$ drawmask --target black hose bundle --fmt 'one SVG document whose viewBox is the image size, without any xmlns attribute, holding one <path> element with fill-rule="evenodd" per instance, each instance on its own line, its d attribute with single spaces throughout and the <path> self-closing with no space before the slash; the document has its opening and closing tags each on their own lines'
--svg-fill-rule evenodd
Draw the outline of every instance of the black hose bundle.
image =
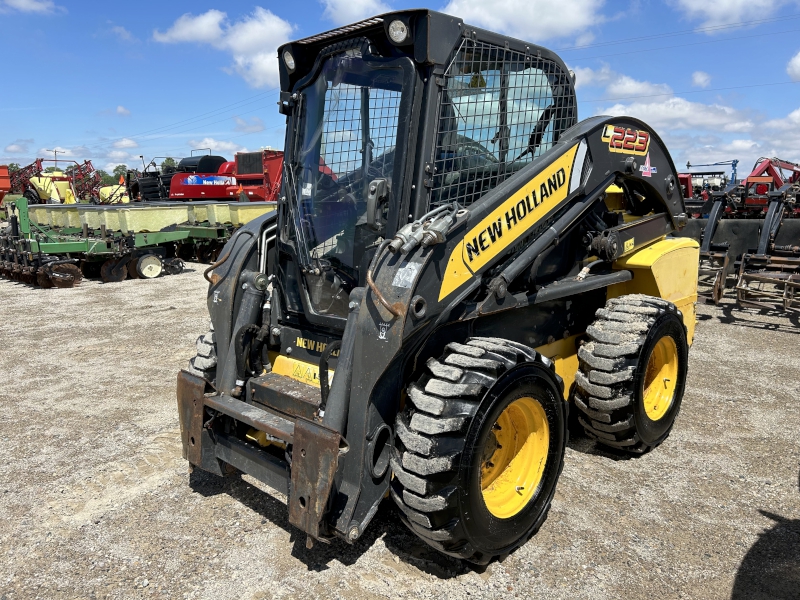
<svg viewBox="0 0 800 600">
<path fill-rule="evenodd" d="M 263 328 L 254 324 L 248 324 L 240 328 L 234 339 L 237 373 L 236 385 L 231 395 L 237 398 L 241 396 L 245 381 L 248 376 L 247 367 L 249 362 L 251 375 L 260 375 L 264 369 L 261 351 L 268 334 L 268 328 Z"/>
</svg>

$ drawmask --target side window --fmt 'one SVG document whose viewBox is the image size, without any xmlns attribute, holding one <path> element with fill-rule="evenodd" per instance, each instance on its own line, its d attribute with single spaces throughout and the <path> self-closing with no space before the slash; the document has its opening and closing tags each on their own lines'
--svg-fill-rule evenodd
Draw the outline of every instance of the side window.
<svg viewBox="0 0 800 600">
<path fill-rule="evenodd" d="M 532 57 L 497 46 L 465 39 L 448 66 L 441 96 L 436 144 L 433 159 L 435 171 L 431 200 L 431 207 L 454 201 L 466 207 L 548 149 L 556 142 L 560 133 L 575 122 L 575 99 L 566 76 L 554 62 Z"/>
</svg>

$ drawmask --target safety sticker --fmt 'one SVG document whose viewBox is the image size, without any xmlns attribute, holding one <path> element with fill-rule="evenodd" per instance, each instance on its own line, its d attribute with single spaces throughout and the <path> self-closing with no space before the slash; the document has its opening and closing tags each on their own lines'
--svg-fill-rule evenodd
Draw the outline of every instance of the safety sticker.
<svg viewBox="0 0 800 600">
<path fill-rule="evenodd" d="M 410 289 L 412 286 L 419 269 L 419 264 L 415 263 L 408 263 L 407 265 L 398 270 L 393 280 L 392 285 L 396 287 Z"/>
</svg>

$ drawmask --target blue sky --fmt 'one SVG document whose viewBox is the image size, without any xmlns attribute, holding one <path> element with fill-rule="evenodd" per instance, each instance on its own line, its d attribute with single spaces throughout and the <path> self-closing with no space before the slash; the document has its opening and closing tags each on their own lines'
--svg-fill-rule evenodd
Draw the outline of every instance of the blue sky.
<svg viewBox="0 0 800 600">
<path fill-rule="evenodd" d="M 0 56 L 4 65 L 4 89 L 0 96 L 0 164 L 12 161 L 25 164 L 57 147 L 70 159 L 92 159 L 96 167 L 110 169 L 119 163 L 138 164 L 140 155 L 185 157 L 194 148 L 208 147 L 229 158 L 236 150 L 283 146 L 283 118 L 277 112 L 277 45 L 381 12 L 420 5 L 396 0 L 297 0 L 290 2 L 88 2 L 49 0 L 0 0 Z M 460 16 L 468 23 L 496 30 L 557 50 L 577 76 L 580 119 L 597 114 L 629 114 L 643 119 L 664 138 L 677 165 L 738 158 L 745 174 L 759 156 L 777 156 L 800 163 L 800 0 L 626 0 L 443 0 L 428 7 Z"/>
</svg>

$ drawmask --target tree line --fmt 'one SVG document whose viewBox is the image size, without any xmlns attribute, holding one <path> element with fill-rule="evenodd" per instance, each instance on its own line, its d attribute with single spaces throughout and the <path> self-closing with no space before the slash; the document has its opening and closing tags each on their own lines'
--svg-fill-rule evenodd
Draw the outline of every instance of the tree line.
<svg viewBox="0 0 800 600">
<path fill-rule="evenodd" d="M 119 183 L 120 177 L 124 177 L 130 169 L 127 164 L 119 164 L 109 173 L 102 169 L 97 169 L 97 173 L 101 175 L 103 186 L 115 185 Z M 173 157 L 167 157 L 161 162 L 160 166 L 162 170 L 166 167 L 175 167 L 177 163 Z M 62 169 L 58 169 L 54 166 L 49 166 L 44 169 L 44 173 L 51 173 L 57 171 L 69 172 L 69 167 Z M 18 163 L 12 162 L 7 165 L 10 173 L 17 171 L 23 167 Z"/>
</svg>

